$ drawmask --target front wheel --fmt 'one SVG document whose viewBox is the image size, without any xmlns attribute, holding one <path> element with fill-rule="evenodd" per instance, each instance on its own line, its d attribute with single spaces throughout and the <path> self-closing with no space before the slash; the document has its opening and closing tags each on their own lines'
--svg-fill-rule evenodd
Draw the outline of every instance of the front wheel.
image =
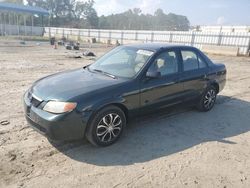
<svg viewBox="0 0 250 188">
<path fill-rule="evenodd" d="M 211 110 L 213 107 L 215 103 L 217 95 L 216 89 L 212 86 L 209 86 L 204 92 L 201 97 L 199 103 L 197 105 L 198 110 L 205 112 Z"/>
<path fill-rule="evenodd" d="M 126 124 L 126 118 L 124 112 L 119 108 L 115 106 L 109 106 L 105 108 L 104 108 L 98 112 L 97 113 L 92 119 L 86 132 L 86 136 L 89 142 L 97 146 L 108 146 L 112 144 L 118 140 L 121 135 Z"/>
</svg>

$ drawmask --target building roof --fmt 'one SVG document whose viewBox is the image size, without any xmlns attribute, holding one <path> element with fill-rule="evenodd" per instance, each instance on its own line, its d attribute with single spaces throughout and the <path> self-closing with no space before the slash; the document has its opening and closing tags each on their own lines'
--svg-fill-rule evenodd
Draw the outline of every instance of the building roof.
<svg viewBox="0 0 250 188">
<path fill-rule="evenodd" d="M 11 3 L 6 3 L 0 2 L 0 11 L 3 10 L 11 11 L 16 12 L 20 12 L 33 14 L 48 15 L 49 15 L 49 12 L 46 10 L 42 8 L 38 7 L 22 5 Z"/>
</svg>

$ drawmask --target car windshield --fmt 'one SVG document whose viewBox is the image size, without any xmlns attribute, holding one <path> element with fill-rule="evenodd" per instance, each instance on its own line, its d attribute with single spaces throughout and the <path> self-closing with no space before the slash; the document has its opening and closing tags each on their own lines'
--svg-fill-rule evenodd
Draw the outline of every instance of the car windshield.
<svg viewBox="0 0 250 188">
<path fill-rule="evenodd" d="M 128 78 L 131 78 L 135 76 L 142 68 L 148 60 L 153 54 L 154 52 L 152 51 L 140 49 L 132 47 L 123 46 L 119 46 L 109 52 L 97 60 L 96 62 L 89 66 L 89 70 L 113 76 Z"/>
</svg>

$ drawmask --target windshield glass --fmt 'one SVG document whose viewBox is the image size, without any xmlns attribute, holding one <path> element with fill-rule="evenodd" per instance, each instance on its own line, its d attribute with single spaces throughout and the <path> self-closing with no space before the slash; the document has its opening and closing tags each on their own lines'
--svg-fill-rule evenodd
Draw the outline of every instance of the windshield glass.
<svg viewBox="0 0 250 188">
<path fill-rule="evenodd" d="M 94 63 L 88 67 L 92 71 L 94 71 L 106 73 L 119 77 L 131 78 L 135 76 L 141 69 L 143 66 L 153 54 L 155 52 L 135 48 L 131 47 L 121 46 L 112 50 L 103 56 Z"/>
</svg>

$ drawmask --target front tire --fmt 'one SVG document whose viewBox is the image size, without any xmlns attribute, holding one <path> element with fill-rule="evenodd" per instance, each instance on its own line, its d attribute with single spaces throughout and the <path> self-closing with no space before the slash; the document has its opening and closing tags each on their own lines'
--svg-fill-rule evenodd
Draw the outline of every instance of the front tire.
<svg viewBox="0 0 250 188">
<path fill-rule="evenodd" d="M 213 107 L 216 101 L 217 93 L 216 89 L 214 88 L 216 87 L 210 86 L 204 91 L 204 92 L 201 97 L 197 105 L 198 110 L 201 111 L 205 112 L 211 110 Z"/>
<path fill-rule="evenodd" d="M 86 136 L 89 142 L 94 145 L 97 146 L 108 146 L 116 142 L 120 137 L 126 124 L 126 118 L 124 112 L 119 108 L 115 106 L 108 106 L 97 112 L 90 122 L 86 132 Z"/>
</svg>

